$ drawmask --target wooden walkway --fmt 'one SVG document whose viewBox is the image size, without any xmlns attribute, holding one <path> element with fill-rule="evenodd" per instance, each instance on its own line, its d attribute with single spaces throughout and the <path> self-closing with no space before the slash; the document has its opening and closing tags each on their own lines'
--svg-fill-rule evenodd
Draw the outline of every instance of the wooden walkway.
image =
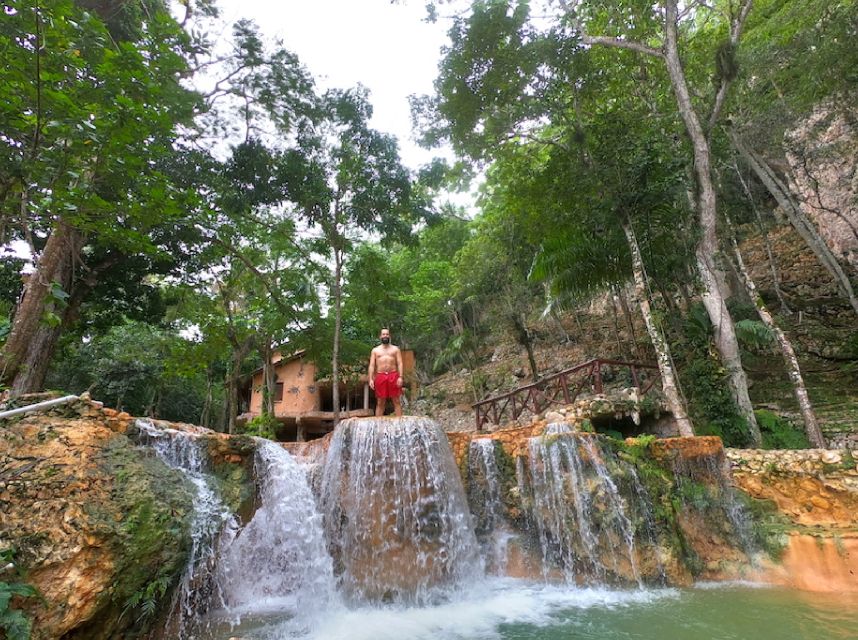
<svg viewBox="0 0 858 640">
<path fill-rule="evenodd" d="M 660 377 L 657 365 L 602 359 L 593 359 L 509 392 L 485 399 L 473 404 L 476 421 L 476 431 L 481 431 L 486 424 L 500 425 L 502 420 L 509 421 L 517 419 L 524 411 L 530 410 L 535 416 L 553 405 L 563 406 L 572 404 L 582 392 L 591 391 L 595 394 L 601 394 L 603 390 L 603 367 L 610 367 L 614 372 L 618 369 L 627 369 L 630 373 L 632 386 L 638 388 L 640 397 L 646 394 Z"/>
</svg>

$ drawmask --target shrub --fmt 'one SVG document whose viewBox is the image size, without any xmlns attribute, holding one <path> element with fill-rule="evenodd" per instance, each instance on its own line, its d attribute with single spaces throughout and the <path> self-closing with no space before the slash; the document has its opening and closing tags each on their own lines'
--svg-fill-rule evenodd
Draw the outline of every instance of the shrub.
<svg viewBox="0 0 858 640">
<path fill-rule="evenodd" d="M 273 415 L 267 414 L 262 414 L 249 420 L 243 429 L 243 433 L 247 435 L 256 436 L 274 440 L 275 438 L 275 430 L 278 425 L 278 421 Z"/>
<path fill-rule="evenodd" d="M 761 431 L 763 448 L 768 449 L 804 449 L 809 448 L 810 444 L 804 431 L 796 426 L 792 422 L 768 410 L 763 409 L 754 411 Z"/>
</svg>

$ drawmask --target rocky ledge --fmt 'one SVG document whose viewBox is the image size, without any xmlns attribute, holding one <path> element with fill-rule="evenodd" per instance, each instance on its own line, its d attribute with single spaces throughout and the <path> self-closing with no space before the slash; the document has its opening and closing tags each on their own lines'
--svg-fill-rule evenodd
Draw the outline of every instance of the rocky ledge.
<svg viewBox="0 0 858 640">
<path fill-rule="evenodd" d="M 189 532 L 193 491 L 181 474 L 164 465 L 150 449 L 134 444 L 134 418 L 84 399 L 46 411 L 0 421 L 0 549 L 13 557 L 14 566 L 6 567 L 0 580 L 24 582 L 37 588 L 38 596 L 12 602 L 13 607 L 23 609 L 34 622 L 33 638 L 81 638 L 94 639 L 124 636 L 145 623 L 154 612 L 154 604 L 164 598 L 185 565 L 190 539 Z"/>
</svg>

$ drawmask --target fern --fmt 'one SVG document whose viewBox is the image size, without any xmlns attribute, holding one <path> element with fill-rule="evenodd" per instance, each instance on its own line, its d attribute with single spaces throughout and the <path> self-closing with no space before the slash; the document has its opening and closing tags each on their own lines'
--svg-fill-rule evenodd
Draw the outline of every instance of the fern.
<svg viewBox="0 0 858 640">
<path fill-rule="evenodd" d="M 735 323 L 736 335 L 741 345 L 751 351 L 756 352 L 762 351 L 771 347 L 774 341 L 774 334 L 765 324 L 758 320 L 753 320 L 745 319 Z"/>
</svg>

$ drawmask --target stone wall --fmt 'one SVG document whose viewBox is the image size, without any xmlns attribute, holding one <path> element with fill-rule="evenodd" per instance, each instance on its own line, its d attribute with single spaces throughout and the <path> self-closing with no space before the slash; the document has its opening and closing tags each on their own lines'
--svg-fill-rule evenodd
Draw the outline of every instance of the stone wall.
<svg viewBox="0 0 858 640">
<path fill-rule="evenodd" d="M 730 462 L 735 485 L 756 499 L 771 501 L 777 505 L 777 509 L 796 525 L 803 527 L 820 527 L 833 530 L 858 529 L 858 470 L 856 466 L 857 450 L 749 450 L 727 449 L 727 457 Z"/>
<path fill-rule="evenodd" d="M 827 430 L 825 433 L 826 439 L 831 449 L 841 449 L 858 450 L 858 432 L 850 431 L 835 431 Z"/>
</svg>

